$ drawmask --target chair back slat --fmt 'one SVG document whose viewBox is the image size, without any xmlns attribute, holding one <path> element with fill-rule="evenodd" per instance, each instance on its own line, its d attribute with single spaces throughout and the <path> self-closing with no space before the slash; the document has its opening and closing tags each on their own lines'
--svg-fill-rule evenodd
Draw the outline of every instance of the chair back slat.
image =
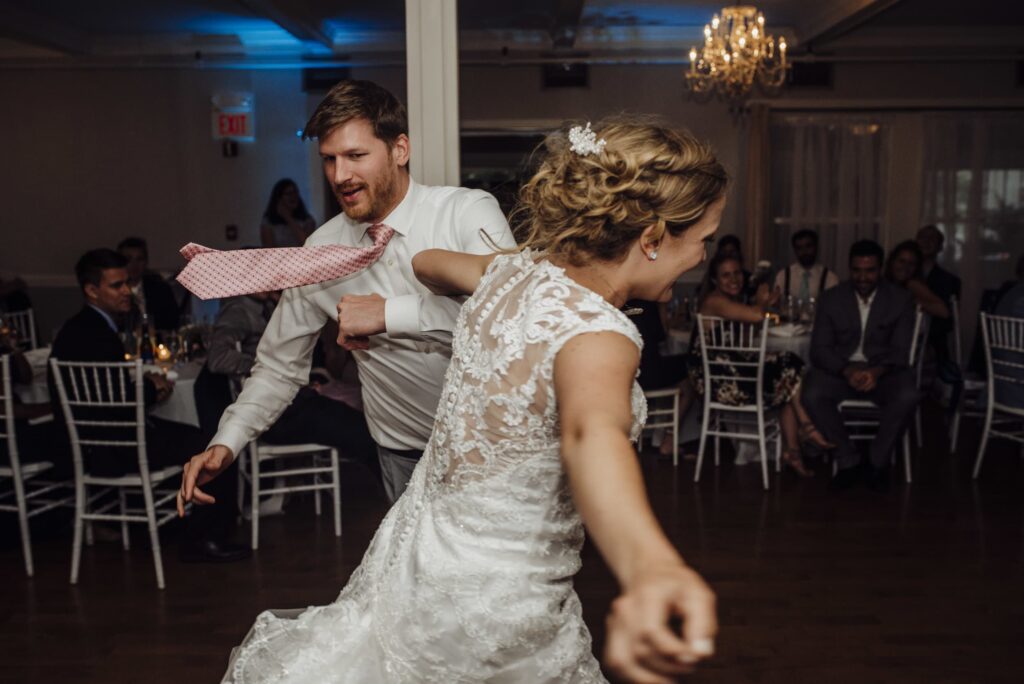
<svg viewBox="0 0 1024 684">
<path fill-rule="evenodd" d="M 752 397 L 753 402 L 744 406 L 760 406 L 762 401 L 763 371 L 767 337 L 768 319 L 758 323 L 747 323 L 698 314 L 698 340 L 703 364 L 705 401 L 714 401 L 714 386 L 724 382 L 734 383 Z M 736 369 L 753 369 L 751 374 L 735 373 Z"/>
<path fill-rule="evenodd" d="M 952 321 L 953 355 L 953 360 L 959 368 L 963 369 L 963 361 L 962 338 L 960 324 L 960 305 L 957 295 L 952 295 L 950 299 L 950 306 Z"/>
<path fill-rule="evenodd" d="M 71 442 L 76 471 L 84 468 L 82 447 L 110 447 L 131 448 L 137 451 L 138 466 L 144 478 L 148 478 L 148 460 L 146 454 L 144 434 L 144 399 L 141 361 L 101 363 L 64 361 L 51 357 L 51 368 Z"/>
<path fill-rule="evenodd" d="M 17 457 L 17 448 L 14 418 L 14 405 L 12 393 L 12 384 L 10 372 L 10 357 L 3 354 L 0 358 L 0 393 L 0 404 L 3 410 L 3 420 L 0 424 L 0 441 L 6 441 L 8 452 L 11 456 L 12 464 Z"/>
</svg>

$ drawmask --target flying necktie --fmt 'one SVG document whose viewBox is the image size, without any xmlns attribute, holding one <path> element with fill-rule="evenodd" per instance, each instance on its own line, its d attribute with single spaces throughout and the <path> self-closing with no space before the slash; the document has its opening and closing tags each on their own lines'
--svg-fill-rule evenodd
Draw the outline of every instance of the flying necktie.
<svg viewBox="0 0 1024 684">
<path fill-rule="evenodd" d="M 190 243 L 181 249 L 181 253 L 189 262 L 176 278 L 188 290 L 202 299 L 218 298 L 273 291 L 334 280 L 365 269 L 379 259 L 396 231 L 385 224 L 374 224 L 366 231 L 373 241 L 372 247 L 353 247 L 337 245 L 221 251 Z"/>
</svg>

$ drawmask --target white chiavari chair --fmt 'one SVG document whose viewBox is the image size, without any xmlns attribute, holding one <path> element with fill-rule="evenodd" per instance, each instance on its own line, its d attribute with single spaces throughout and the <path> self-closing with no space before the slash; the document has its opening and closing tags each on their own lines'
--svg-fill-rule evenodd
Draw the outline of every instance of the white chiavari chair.
<svg viewBox="0 0 1024 684">
<path fill-rule="evenodd" d="M 777 419 L 766 418 L 763 400 L 763 382 L 768 320 L 754 324 L 734 321 L 698 314 L 698 332 L 704 373 L 703 414 L 700 442 L 694 477 L 694 482 L 699 482 L 707 438 L 713 435 L 715 464 L 719 465 L 719 442 L 721 437 L 757 442 L 759 450 L 763 487 L 768 490 L 767 440 L 775 439 L 776 459 L 781 459 L 781 438 Z M 724 383 L 749 396 L 750 402 L 736 405 L 717 401 L 715 392 Z"/>
<path fill-rule="evenodd" d="M 672 439 L 672 452 L 673 466 L 678 466 L 679 433 L 681 392 L 680 387 L 644 391 L 644 395 L 648 402 L 648 419 L 644 427 L 644 432 L 660 429 L 666 429 L 665 439 Z"/>
<path fill-rule="evenodd" d="M 140 360 L 120 363 L 72 362 L 51 358 L 50 363 L 71 442 L 75 479 L 75 513 L 70 583 L 77 584 L 80 563 L 83 528 L 93 521 L 121 522 L 123 547 L 129 549 L 129 523 L 146 523 L 149 532 L 158 588 L 165 587 L 158 528 L 176 517 L 177 481 L 182 469 L 180 465 L 154 470 L 149 467 L 145 431 L 145 413 L 142 365 Z M 87 472 L 83 448 L 97 448 L 135 451 L 135 458 L 131 460 L 137 471 L 121 476 L 101 476 Z M 142 498 L 142 505 L 131 506 L 129 496 Z M 98 504 L 106 494 L 113 494 L 117 497 Z M 90 496 L 89 488 L 101 490 Z"/>
<path fill-rule="evenodd" d="M 961 372 L 962 384 L 953 411 L 950 428 L 950 451 L 956 453 L 960 432 L 960 426 L 963 418 L 982 418 L 986 415 L 983 404 L 986 394 L 987 384 L 985 380 L 967 372 L 967 367 L 964 360 L 959 302 L 954 295 L 951 300 L 951 309 L 953 321 L 953 360 Z"/>
<path fill-rule="evenodd" d="M 972 474 L 973 479 L 978 477 L 988 443 L 993 436 L 1012 440 L 1024 445 L 1024 429 L 1011 430 L 995 427 L 1009 420 L 1019 426 L 1024 420 L 1024 405 L 1016 406 L 1008 403 L 1005 396 L 998 396 L 1009 390 L 1016 390 L 1024 397 L 1024 319 L 980 313 L 988 381 L 986 391 L 987 398 L 982 436 Z"/>
<path fill-rule="evenodd" d="M 9 463 L 0 467 L 0 511 L 15 512 L 18 517 L 26 575 L 32 578 L 34 571 L 29 522 L 31 518 L 70 502 L 71 498 L 65 494 L 67 483 L 48 481 L 40 477 L 54 466 L 51 461 L 37 461 L 22 463 L 17 440 L 9 356 L 0 356 L 0 406 L 3 410 L 3 416 L 0 422 L 0 442 L 5 448 Z"/>
<path fill-rule="evenodd" d="M 251 487 L 251 547 L 258 550 L 260 505 L 262 499 L 278 494 L 311 491 L 315 494 L 315 510 L 317 515 L 321 515 L 320 491 L 328 491 L 332 493 L 335 536 L 341 536 L 341 509 L 339 455 L 337 449 L 318 444 L 271 445 L 259 440 L 251 443 L 247 449 L 250 468 L 248 479 Z M 264 466 L 270 462 L 297 458 L 312 461 L 308 465 L 302 463 L 283 468 L 262 472 Z M 291 478 L 293 482 L 280 482 Z"/>
</svg>

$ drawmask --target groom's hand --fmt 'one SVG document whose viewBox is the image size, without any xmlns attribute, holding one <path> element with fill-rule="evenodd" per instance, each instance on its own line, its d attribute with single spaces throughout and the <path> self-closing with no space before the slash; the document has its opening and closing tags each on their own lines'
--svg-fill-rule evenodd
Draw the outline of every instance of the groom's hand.
<svg viewBox="0 0 1024 684">
<path fill-rule="evenodd" d="M 337 305 L 339 333 L 337 341 L 339 345 L 348 350 L 368 348 L 368 337 L 385 332 L 385 299 L 376 293 L 371 295 L 344 295 Z"/>
<path fill-rule="evenodd" d="M 205 451 L 192 457 L 184 466 L 181 487 L 177 495 L 177 509 L 179 517 L 183 517 L 185 512 L 185 504 L 194 500 L 197 504 L 211 504 L 215 502 L 214 498 L 200 489 L 198 485 L 207 483 L 231 465 L 234 459 L 234 455 L 228 447 L 221 445 L 214 445 Z"/>
</svg>

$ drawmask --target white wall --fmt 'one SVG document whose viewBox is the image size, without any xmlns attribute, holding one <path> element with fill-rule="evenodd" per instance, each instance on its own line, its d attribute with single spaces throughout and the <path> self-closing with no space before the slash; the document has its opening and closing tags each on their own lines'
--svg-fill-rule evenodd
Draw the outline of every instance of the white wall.
<svg viewBox="0 0 1024 684">
<path fill-rule="evenodd" d="M 286 175 L 295 179 L 312 212 L 322 221 L 324 189 L 313 144 L 295 137 L 319 98 L 302 92 L 300 71 L 102 70 L 42 70 L 0 70 L 0 147 L 4 154 L 0 177 L 5 209 L 0 232 L 0 274 L 22 273 L 36 291 L 43 286 L 70 285 L 73 262 L 87 248 L 114 244 L 125 235 L 139 235 L 149 240 L 152 266 L 170 271 L 181 266 L 176 250 L 188 240 L 222 248 L 258 242 L 258 225 L 273 182 Z M 461 115 L 463 122 L 502 124 L 527 120 L 555 122 L 569 118 L 596 118 L 624 111 L 656 114 L 710 141 L 736 180 L 722 230 L 741 234 L 744 132 L 722 103 L 696 103 L 685 95 L 682 66 L 592 65 L 589 89 L 543 90 L 539 66 L 464 66 L 460 71 Z M 777 107 L 897 107 L 907 108 L 1024 103 L 1021 90 L 1014 88 L 1011 63 L 931 63 L 923 64 L 842 63 L 836 66 L 833 91 L 794 91 L 770 102 Z M 238 158 L 225 159 L 210 133 L 210 97 L 230 89 L 255 93 L 257 142 L 240 144 Z M 352 76 L 375 79 L 405 99 L 404 68 L 355 69 Z M 905 197 L 917 183 L 907 175 L 919 170 L 903 159 L 903 204 L 896 208 L 911 233 L 918 200 Z M 65 292 L 60 296 L 40 295 L 59 308 L 78 306 Z M 66 314 L 56 310 L 51 316 L 42 311 L 44 335 Z M 223 238 L 226 224 L 239 226 L 239 240 L 232 244 Z M 903 130 L 913 133 L 913 112 L 909 112 Z"/>
<path fill-rule="evenodd" d="M 293 176 L 306 196 L 310 187 L 306 148 L 294 134 L 306 122 L 306 99 L 301 95 L 299 71 L 186 71 L 176 70 L 60 71 L 0 71 L 0 91 L 5 94 L 0 116 L 5 162 L 0 169 L 0 184 L 7 199 L 0 248 L 0 270 L 32 277 L 70 274 L 76 257 L 93 246 L 113 246 L 126 235 L 139 235 L 149 240 L 151 265 L 164 270 L 180 267 L 177 249 L 189 240 L 226 248 L 225 225 L 239 226 L 238 245 L 258 242 L 258 224 L 273 183 L 282 176 Z M 212 139 L 210 98 L 214 93 L 236 90 L 253 92 L 256 105 L 256 143 L 240 143 L 238 157 L 223 158 L 220 143 Z"/>
</svg>

